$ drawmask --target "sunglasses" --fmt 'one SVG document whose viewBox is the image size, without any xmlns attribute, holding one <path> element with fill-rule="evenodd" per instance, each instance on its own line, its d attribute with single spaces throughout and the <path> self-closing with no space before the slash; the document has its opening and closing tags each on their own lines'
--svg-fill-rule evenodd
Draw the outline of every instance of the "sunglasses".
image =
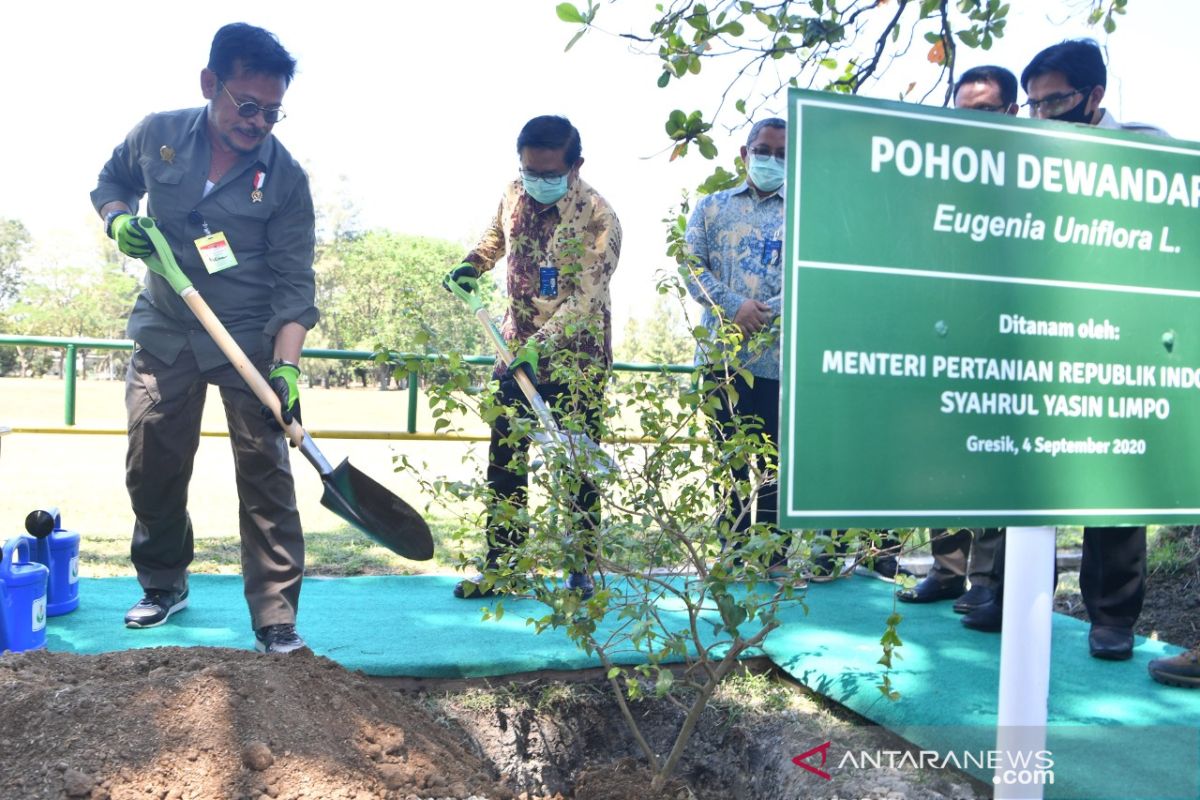
<svg viewBox="0 0 1200 800">
<path fill-rule="evenodd" d="M 261 112 L 264 120 L 268 124 L 274 124 L 286 118 L 286 114 L 281 106 L 269 107 L 263 107 L 252 101 L 240 102 L 231 94 L 223 82 L 221 85 L 226 94 L 236 107 L 239 115 L 244 118 L 253 118 Z"/>
</svg>

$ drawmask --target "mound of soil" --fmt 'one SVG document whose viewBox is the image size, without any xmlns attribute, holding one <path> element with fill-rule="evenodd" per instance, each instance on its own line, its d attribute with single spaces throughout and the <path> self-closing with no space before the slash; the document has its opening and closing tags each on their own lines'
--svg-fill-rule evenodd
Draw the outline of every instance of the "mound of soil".
<svg viewBox="0 0 1200 800">
<path fill-rule="evenodd" d="M 252 652 L 210 648 L 157 648 L 91 656 L 38 652 L 5 655 L 0 661 L 0 741 L 5 742 L 0 780 L 0 797 L 30 800 L 67 797 L 100 800 L 278 799 L 283 800 L 366 800 L 433 796 L 510 798 L 514 796 L 464 743 L 418 704 L 306 650 L 289 656 L 262 656 Z"/>
</svg>

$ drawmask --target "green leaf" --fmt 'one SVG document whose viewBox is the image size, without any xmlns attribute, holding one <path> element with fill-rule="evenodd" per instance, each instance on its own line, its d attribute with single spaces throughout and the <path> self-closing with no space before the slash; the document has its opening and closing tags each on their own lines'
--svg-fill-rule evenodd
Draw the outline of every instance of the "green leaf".
<svg viewBox="0 0 1200 800">
<path fill-rule="evenodd" d="M 564 52 L 568 52 L 587 31 L 587 28 L 583 28 L 576 33 L 568 42 L 564 49 Z"/>
<path fill-rule="evenodd" d="M 738 21 L 733 21 L 724 25 L 718 29 L 718 32 L 728 34 L 737 37 L 744 35 L 745 30 L 744 26 Z"/>
<path fill-rule="evenodd" d="M 681 138 L 686 133 L 687 118 L 682 110 L 676 109 L 670 112 L 668 119 L 665 125 L 667 135 L 673 139 Z"/>
<path fill-rule="evenodd" d="M 613 667 L 608 670 L 607 674 L 607 678 L 611 680 L 615 678 L 622 673 L 620 667 Z"/>
<path fill-rule="evenodd" d="M 671 78 L 671 72 L 668 70 L 664 70 L 660 76 L 657 82 L 658 88 L 665 88 L 668 84 Z"/>
<path fill-rule="evenodd" d="M 581 12 L 571 3 L 565 2 L 556 5 L 556 13 L 560 20 L 569 23 L 585 24 L 585 19 Z"/>
</svg>

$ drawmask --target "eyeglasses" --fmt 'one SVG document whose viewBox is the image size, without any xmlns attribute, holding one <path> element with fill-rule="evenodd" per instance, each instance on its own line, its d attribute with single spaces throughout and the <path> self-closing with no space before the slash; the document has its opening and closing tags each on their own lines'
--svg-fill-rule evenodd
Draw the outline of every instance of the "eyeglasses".
<svg viewBox="0 0 1200 800">
<path fill-rule="evenodd" d="M 758 157 L 764 158 L 773 156 L 782 161 L 786 161 L 786 149 L 780 148 L 776 150 L 764 145 L 760 145 L 751 149 L 750 153 Z"/>
<path fill-rule="evenodd" d="M 239 115 L 244 118 L 252 118 L 261 112 L 264 120 L 268 124 L 274 124 L 286 118 L 286 114 L 281 106 L 269 107 L 264 107 L 252 101 L 240 102 L 230 93 L 226 85 L 222 82 L 221 87 L 236 107 Z"/>
<path fill-rule="evenodd" d="M 567 173 L 549 172 L 537 172 L 521 167 L 519 171 L 522 178 L 532 181 L 552 182 L 556 182 L 566 176 Z"/>
<path fill-rule="evenodd" d="M 1074 107 L 1079 102 L 1071 100 L 1077 95 L 1087 96 L 1094 87 L 1090 86 L 1068 92 L 1051 95 L 1038 100 L 1031 100 L 1022 105 L 1029 109 L 1030 116 L 1046 118 L 1054 117 Z"/>
</svg>

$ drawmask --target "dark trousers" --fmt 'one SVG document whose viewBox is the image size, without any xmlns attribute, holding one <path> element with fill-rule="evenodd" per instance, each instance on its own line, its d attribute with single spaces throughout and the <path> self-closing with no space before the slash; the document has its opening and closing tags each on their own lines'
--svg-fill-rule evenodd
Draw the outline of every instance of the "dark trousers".
<svg viewBox="0 0 1200 800">
<path fill-rule="evenodd" d="M 743 378 L 735 375 L 730 382 L 738 397 L 736 404 L 731 403 L 728 393 L 720 392 L 722 402 L 712 421 L 711 432 L 715 439 L 722 440 L 732 435 L 734 417 L 757 417 L 761 422 L 761 434 L 779 446 L 779 421 L 780 381 L 756 377 L 752 388 Z M 776 478 L 775 465 L 771 465 L 771 479 L 760 488 L 752 505 L 756 523 L 774 526 L 778 523 L 778 486 Z M 751 517 L 750 498 L 743 497 L 734 490 L 729 497 L 725 515 L 731 533 L 742 532 L 749 528 L 752 522 Z M 749 463 L 731 469 L 734 480 L 740 482 L 748 480 L 750 471 Z M 723 385 L 728 379 L 724 374 L 708 373 L 707 379 Z M 772 559 L 773 565 L 781 563 L 786 559 L 786 545 Z M 724 500 L 723 492 L 718 488 L 718 500 Z M 768 466 L 760 462 L 757 466 L 763 469 Z"/>
<path fill-rule="evenodd" d="M 527 472 L 529 441 L 526 437 L 514 443 L 505 442 L 512 434 L 511 419 L 506 415 L 500 415 L 494 422 L 491 431 L 486 484 L 494 495 L 494 503 L 488 508 L 486 523 L 489 565 L 496 565 L 510 548 L 519 546 L 528 534 L 528 527 L 514 518 L 527 504 L 528 480 Z M 599 442 L 598 412 L 577 392 L 572 392 L 563 384 L 547 383 L 538 385 L 538 392 L 558 420 L 563 414 L 576 419 L 582 419 L 585 431 L 594 441 Z M 594 485 L 584 476 L 567 518 L 585 526 L 590 532 L 598 529 L 600 522 L 600 506 L 599 495 Z M 497 400 L 508 406 L 523 409 L 523 416 L 532 416 L 519 389 L 512 382 L 503 382 Z M 583 555 L 590 561 L 594 554 L 594 535 L 586 532 L 579 539 L 583 546 Z M 546 469 L 554 469 L 557 465 L 547 464 Z"/>
<path fill-rule="evenodd" d="M 943 583 L 966 576 L 972 584 L 997 589 L 1003 580 L 1004 562 L 1004 528 L 960 529 L 947 536 L 946 529 L 930 529 L 931 546 L 934 562 L 930 575 Z"/>
<path fill-rule="evenodd" d="M 1084 531 L 1079 581 L 1081 593 L 1091 624 L 1128 628 L 1133 627 L 1142 609 L 1146 587 L 1146 527 L 1086 527 Z M 1003 580 L 995 586 L 997 603 L 1003 601 Z M 1058 572 L 1056 564 L 1054 571 L 1056 587 Z"/>
<path fill-rule="evenodd" d="M 188 491 L 201 429 L 201 420 L 208 384 L 217 385 L 224 404 L 234 461 L 239 504 L 239 525 L 244 590 L 254 627 L 295 622 L 304 567 L 304 545 L 286 439 L 261 416 L 260 404 L 231 365 L 201 374 L 190 350 L 185 349 L 170 366 L 139 347 L 130 361 L 126 378 L 128 433 L 126 483 L 135 517 L 131 556 L 142 588 L 181 591 L 187 587 L 187 569 L 194 556 L 192 523 L 187 511 Z"/>
<path fill-rule="evenodd" d="M 1141 612 L 1145 596 L 1146 574 L 1146 527 L 1087 527 L 1084 531 L 1079 582 L 1083 600 L 1092 624 L 1132 628 Z"/>
</svg>

